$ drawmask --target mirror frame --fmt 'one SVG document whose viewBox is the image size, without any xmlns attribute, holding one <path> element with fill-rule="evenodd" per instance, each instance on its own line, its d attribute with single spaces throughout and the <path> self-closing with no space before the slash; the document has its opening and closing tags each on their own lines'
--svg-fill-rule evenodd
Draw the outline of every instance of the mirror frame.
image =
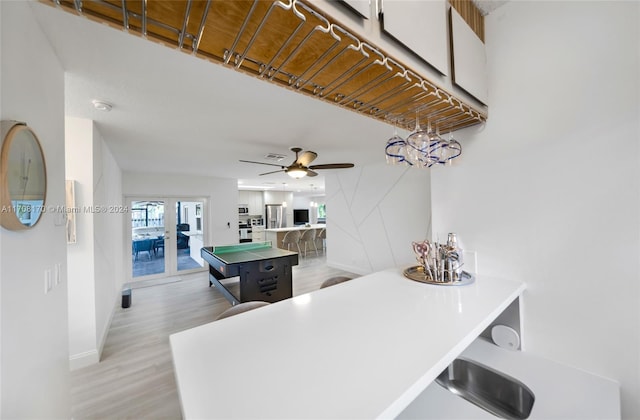
<svg viewBox="0 0 640 420">
<path fill-rule="evenodd" d="M 30 229 L 37 225 L 42 218 L 45 206 L 47 194 L 47 175 L 45 158 L 40 141 L 34 131 L 29 128 L 26 123 L 12 120 L 4 120 L 0 122 L 0 133 L 2 137 L 2 147 L 0 153 L 0 225 L 9 230 L 23 230 Z M 25 130 L 28 131 L 35 141 L 37 153 L 39 152 L 43 167 L 43 179 L 40 180 L 44 186 L 42 209 L 37 219 L 33 224 L 28 226 L 23 224 L 18 217 L 13 206 L 9 189 L 8 170 L 8 163 L 10 151 L 16 139 L 18 133 Z"/>
</svg>

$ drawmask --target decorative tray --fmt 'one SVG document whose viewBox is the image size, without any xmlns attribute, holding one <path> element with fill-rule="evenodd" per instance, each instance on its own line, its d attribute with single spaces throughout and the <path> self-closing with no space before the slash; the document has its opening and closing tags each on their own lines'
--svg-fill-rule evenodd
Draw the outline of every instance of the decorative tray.
<svg viewBox="0 0 640 420">
<path fill-rule="evenodd" d="M 459 286 L 471 284 L 475 281 L 475 276 L 465 271 L 463 271 L 458 281 L 437 281 L 433 280 L 431 276 L 425 272 L 423 266 L 413 266 L 408 268 L 403 271 L 404 276 L 412 280 L 420 282 L 425 283 L 436 285 L 453 286 Z"/>
</svg>

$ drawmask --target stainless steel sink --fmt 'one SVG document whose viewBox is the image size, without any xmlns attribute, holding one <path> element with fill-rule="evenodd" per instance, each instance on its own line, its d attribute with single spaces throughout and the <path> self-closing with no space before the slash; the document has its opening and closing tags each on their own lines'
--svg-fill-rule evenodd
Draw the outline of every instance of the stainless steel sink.
<svg viewBox="0 0 640 420">
<path fill-rule="evenodd" d="M 535 394 L 525 385 L 516 379 L 474 361 L 462 358 L 458 358 L 444 371 L 437 377 L 436 382 L 443 387 L 496 416 L 509 419 L 528 419 L 534 404 Z"/>
</svg>

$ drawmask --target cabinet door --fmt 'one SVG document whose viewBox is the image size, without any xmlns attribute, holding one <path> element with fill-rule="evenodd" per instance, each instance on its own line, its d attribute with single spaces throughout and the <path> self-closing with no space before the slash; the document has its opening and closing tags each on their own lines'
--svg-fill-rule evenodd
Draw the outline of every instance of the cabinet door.
<svg viewBox="0 0 640 420">
<path fill-rule="evenodd" d="M 370 4 L 369 0 L 339 0 L 345 4 L 363 18 L 368 19 L 370 14 Z"/>
<path fill-rule="evenodd" d="M 451 11 L 451 23 L 453 74 L 452 78 L 454 83 L 466 91 L 484 104 L 488 104 L 488 95 L 485 46 L 482 41 L 456 10 L 452 6 Z"/>
<path fill-rule="evenodd" d="M 448 74 L 447 11 L 447 5 L 446 0 L 417 1 L 413 0 L 383 0 L 382 7 L 382 27 L 383 31 L 401 43 L 444 75 Z"/>
</svg>

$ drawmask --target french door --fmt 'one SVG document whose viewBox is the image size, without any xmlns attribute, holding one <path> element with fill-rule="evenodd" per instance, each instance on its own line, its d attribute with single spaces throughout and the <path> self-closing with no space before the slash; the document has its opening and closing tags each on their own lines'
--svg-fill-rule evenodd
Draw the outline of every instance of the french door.
<svg viewBox="0 0 640 420">
<path fill-rule="evenodd" d="M 205 265 L 200 255 L 200 250 L 204 244 L 206 233 L 206 199 L 200 198 L 159 197 L 128 197 L 127 202 L 132 213 L 126 231 L 126 236 L 130 251 L 128 271 L 130 281 L 159 278 L 203 270 Z"/>
</svg>

